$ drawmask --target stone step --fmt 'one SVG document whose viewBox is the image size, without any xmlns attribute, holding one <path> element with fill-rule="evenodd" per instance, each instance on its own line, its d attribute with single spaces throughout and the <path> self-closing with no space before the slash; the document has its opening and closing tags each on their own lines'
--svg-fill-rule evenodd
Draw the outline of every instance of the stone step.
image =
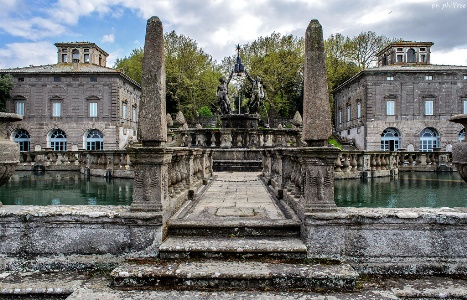
<svg viewBox="0 0 467 300">
<path fill-rule="evenodd" d="M 201 237 L 193 236 L 189 237 L 169 236 L 161 245 L 159 249 L 159 258 L 164 259 L 211 258 L 225 259 L 234 258 L 251 259 L 266 258 L 292 260 L 302 259 L 306 258 L 307 252 L 306 246 L 298 237 Z"/>
<path fill-rule="evenodd" d="M 297 263 L 298 264 L 249 261 L 227 261 L 207 260 L 205 261 L 189 261 L 185 262 L 163 261 L 142 264 L 126 263 L 113 270 L 110 274 L 113 278 L 113 287 L 119 289 L 162 289 L 167 288 L 203 290 L 263 290 L 282 291 L 286 290 L 327 291 L 352 291 L 355 286 L 355 282 L 358 276 L 351 266 L 346 264 L 332 265 Z"/>
<path fill-rule="evenodd" d="M 286 219 L 270 221 L 258 220 L 251 220 L 239 221 L 238 218 L 232 221 L 226 220 L 222 220 L 222 222 L 191 220 L 181 220 L 173 219 L 169 221 L 168 232 L 168 236 L 199 236 L 222 237 L 244 237 L 249 236 L 276 237 L 296 237 L 300 236 L 300 222 L 297 220 L 290 220 Z"/>
</svg>

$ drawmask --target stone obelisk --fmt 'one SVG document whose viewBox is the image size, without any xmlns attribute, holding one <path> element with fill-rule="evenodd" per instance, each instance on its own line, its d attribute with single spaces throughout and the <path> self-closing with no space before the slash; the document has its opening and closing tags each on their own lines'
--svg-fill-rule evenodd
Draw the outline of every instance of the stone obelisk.
<svg viewBox="0 0 467 300">
<path fill-rule="evenodd" d="M 301 161 L 304 167 L 305 177 L 304 197 L 300 199 L 306 213 L 334 210 L 336 206 L 334 200 L 334 162 L 337 158 L 339 150 L 337 148 L 328 145 L 328 140 L 332 133 L 331 113 L 326 75 L 324 45 L 322 28 L 318 20 L 312 19 L 308 25 L 305 36 L 305 63 L 304 86 L 303 113 L 303 124 L 302 139 L 308 146 L 301 149 Z"/>
<path fill-rule="evenodd" d="M 157 212 L 163 212 L 164 205 L 168 200 L 167 190 L 168 184 L 168 164 L 171 160 L 171 150 L 165 147 L 167 136 L 165 90 L 164 40 L 162 23 L 158 17 L 151 17 L 147 22 L 142 73 L 142 95 L 139 108 L 138 129 L 138 139 L 142 145 L 134 147 L 128 149 L 135 171 L 133 201 L 131 207 L 132 211 Z"/>
<path fill-rule="evenodd" d="M 323 146 L 327 145 L 327 141 L 332 132 L 331 114 L 326 73 L 323 34 L 322 27 L 318 20 L 314 19 L 310 21 L 305 34 L 305 57 L 304 80 L 303 117 L 303 123 L 302 140 L 306 142 L 308 146 Z"/>
<path fill-rule="evenodd" d="M 167 141 L 166 108 L 166 100 L 165 102 L 166 92 L 165 81 L 166 81 L 164 57 L 164 45 L 163 28 L 162 23 L 158 17 L 151 17 L 147 22 L 142 71 L 142 94 L 139 107 L 138 140 L 142 142 L 143 146 L 159 146 L 163 144 Z"/>
</svg>

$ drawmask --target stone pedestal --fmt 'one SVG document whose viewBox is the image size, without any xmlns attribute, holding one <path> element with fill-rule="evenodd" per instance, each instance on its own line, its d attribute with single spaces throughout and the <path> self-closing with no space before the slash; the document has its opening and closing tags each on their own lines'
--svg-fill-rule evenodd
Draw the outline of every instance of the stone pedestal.
<svg viewBox="0 0 467 300">
<path fill-rule="evenodd" d="M 300 149 L 300 153 L 301 161 L 304 165 L 305 175 L 304 190 L 304 194 L 300 201 L 302 201 L 301 205 L 303 208 L 305 213 L 320 211 L 329 211 L 335 209 L 336 207 L 334 199 L 334 162 L 338 156 L 339 150 L 334 147 L 308 147 Z"/>
<path fill-rule="evenodd" d="M 168 165 L 171 161 L 172 157 L 172 150 L 162 147 L 136 147 L 127 149 L 134 167 L 135 172 L 133 200 L 131 207 L 131 211 L 148 211 L 163 212 L 163 204 L 169 199 L 168 190 Z"/>
<path fill-rule="evenodd" d="M 253 129 L 257 129 L 258 127 L 259 119 L 260 119 L 258 115 L 252 114 L 242 114 L 238 115 L 225 115 L 221 116 L 222 128 L 238 128 Z"/>
</svg>

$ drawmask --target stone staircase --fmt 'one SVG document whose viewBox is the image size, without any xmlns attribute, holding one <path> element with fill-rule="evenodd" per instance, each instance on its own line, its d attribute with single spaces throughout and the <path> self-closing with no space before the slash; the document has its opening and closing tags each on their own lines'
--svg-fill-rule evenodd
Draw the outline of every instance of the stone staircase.
<svg viewBox="0 0 467 300">
<path fill-rule="evenodd" d="M 243 221 L 233 220 L 220 223 L 211 221 L 198 222 L 182 220 L 171 220 L 168 227 L 168 236 L 160 247 L 159 259 L 152 261 L 129 261 L 115 269 L 112 273 L 114 289 L 160 289 L 233 290 L 286 290 L 329 291 L 333 290 L 350 291 L 354 289 L 358 274 L 348 264 L 324 264 L 314 263 L 306 259 L 307 249 L 299 237 L 300 223 L 296 220 L 285 220 L 273 221 Z"/>
</svg>

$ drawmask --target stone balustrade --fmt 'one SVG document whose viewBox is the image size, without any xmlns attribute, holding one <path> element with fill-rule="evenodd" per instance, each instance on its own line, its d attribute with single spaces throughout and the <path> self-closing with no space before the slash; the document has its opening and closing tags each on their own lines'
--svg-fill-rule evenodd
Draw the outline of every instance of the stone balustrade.
<svg viewBox="0 0 467 300">
<path fill-rule="evenodd" d="M 80 171 L 86 175 L 97 176 L 101 176 L 127 178 L 134 178 L 134 172 L 128 153 L 124 150 L 112 151 L 67 151 L 61 152 L 48 150 L 39 151 L 21 152 L 20 157 L 20 162 L 18 166 L 18 170 L 34 170 L 43 171 L 47 170 L 56 171 Z"/>
<path fill-rule="evenodd" d="M 181 147 L 226 148 L 224 149 L 235 148 L 252 148 L 275 147 L 297 147 L 302 145 L 301 138 L 301 130 L 293 129 L 241 129 L 237 128 L 233 129 L 224 128 L 220 129 L 205 128 L 199 129 L 193 129 L 175 129 L 170 132 L 168 142 L 170 146 Z"/>
<path fill-rule="evenodd" d="M 367 151 L 341 151 L 335 161 L 334 167 L 336 179 L 345 179 L 358 178 L 377 177 L 394 176 L 398 174 L 398 159 L 400 152 Z"/>
<path fill-rule="evenodd" d="M 307 213 L 318 211 L 327 211 L 335 209 L 334 196 L 334 166 L 336 158 L 339 154 L 339 150 L 334 147 L 302 147 L 298 148 L 275 148 L 263 150 L 263 165 L 262 176 L 278 198 L 282 199 L 302 218 Z"/>
<path fill-rule="evenodd" d="M 452 160 L 452 152 L 447 152 L 435 151 L 433 152 L 399 152 L 398 167 L 400 171 L 451 171 L 455 170 Z"/>
</svg>

